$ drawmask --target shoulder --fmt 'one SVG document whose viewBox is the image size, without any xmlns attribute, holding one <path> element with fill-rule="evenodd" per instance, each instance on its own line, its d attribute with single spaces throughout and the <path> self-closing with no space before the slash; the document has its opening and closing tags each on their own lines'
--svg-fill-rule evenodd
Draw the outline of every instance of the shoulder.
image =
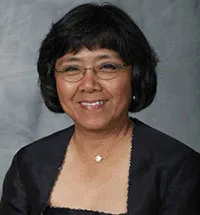
<svg viewBox="0 0 200 215">
<path fill-rule="evenodd" d="M 199 186 L 200 178 L 200 154 L 188 146 L 179 141 L 172 137 L 136 119 L 133 119 L 136 125 L 136 129 L 133 133 L 133 150 L 132 163 L 135 163 L 132 167 L 132 171 L 134 172 L 135 176 L 138 175 L 138 178 L 142 179 L 146 181 L 149 180 L 149 176 L 155 179 L 155 181 L 160 181 L 160 186 L 165 187 L 160 190 L 166 190 L 168 185 L 173 182 L 178 184 L 185 183 L 185 184 L 190 183 L 195 187 Z M 161 196 L 165 195 L 164 191 Z"/>
<path fill-rule="evenodd" d="M 133 119 L 136 125 L 136 128 L 134 133 L 133 134 L 133 140 L 134 140 L 133 144 L 135 144 L 136 150 L 144 156 L 153 159 L 157 164 L 161 163 L 165 163 L 170 165 L 170 166 L 175 164 L 176 163 L 181 163 L 189 159 L 195 165 L 200 162 L 200 157 L 199 153 L 198 153 L 188 146 L 176 139 L 140 121 L 136 119 Z"/>
<path fill-rule="evenodd" d="M 24 162 L 30 161 L 32 162 L 36 160 L 39 161 L 39 160 L 50 159 L 54 157 L 54 155 L 61 153 L 67 147 L 68 143 L 69 142 L 74 130 L 74 125 L 73 125 L 69 127 L 39 139 L 19 149 L 15 156 L 20 163 L 26 161 Z"/>
</svg>

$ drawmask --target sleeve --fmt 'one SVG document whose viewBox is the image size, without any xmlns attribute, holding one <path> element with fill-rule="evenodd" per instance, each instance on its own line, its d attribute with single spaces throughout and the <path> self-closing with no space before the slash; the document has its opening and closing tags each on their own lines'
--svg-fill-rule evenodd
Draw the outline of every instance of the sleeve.
<svg viewBox="0 0 200 215">
<path fill-rule="evenodd" d="M 177 170 L 177 165 L 174 165 L 175 170 L 173 176 L 169 176 L 168 180 L 168 184 L 166 194 L 162 201 L 160 213 L 160 215 L 200 215 L 200 155 L 197 153 L 195 153 L 191 156 L 186 158 L 181 164 Z"/>
<path fill-rule="evenodd" d="M 3 185 L 3 190 L 1 198 L 0 207 L 0 214 L 3 215 L 28 215 L 28 209 L 27 196 L 21 180 L 20 177 L 18 169 L 18 160 L 17 153 L 14 157 L 10 167 L 5 177 Z"/>
</svg>

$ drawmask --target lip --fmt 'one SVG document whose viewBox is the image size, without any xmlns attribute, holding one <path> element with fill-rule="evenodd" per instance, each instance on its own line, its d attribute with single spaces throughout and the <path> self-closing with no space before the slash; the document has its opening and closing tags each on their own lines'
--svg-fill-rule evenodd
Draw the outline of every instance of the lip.
<svg viewBox="0 0 200 215">
<path fill-rule="evenodd" d="M 107 102 L 107 100 L 103 100 L 101 99 L 99 100 L 86 100 L 79 102 L 81 108 L 85 109 L 86 110 L 95 110 L 103 108 Z M 102 104 L 100 104 L 92 106 L 87 106 L 80 103 L 85 102 L 91 103 L 89 102 L 93 103 L 91 102 L 97 102 L 98 101 L 106 101 Z"/>
<path fill-rule="evenodd" d="M 92 103 L 100 101 L 105 101 L 106 102 L 108 100 L 104 99 L 96 99 L 94 100 L 83 100 L 78 103 L 84 102 L 91 103 Z"/>
</svg>

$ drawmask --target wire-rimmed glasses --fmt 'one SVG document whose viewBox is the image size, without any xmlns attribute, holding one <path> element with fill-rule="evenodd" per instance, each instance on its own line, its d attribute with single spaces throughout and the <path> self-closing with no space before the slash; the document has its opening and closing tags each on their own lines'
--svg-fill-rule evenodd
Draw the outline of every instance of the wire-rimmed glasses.
<svg viewBox="0 0 200 215">
<path fill-rule="evenodd" d="M 55 72 L 60 73 L 61 76 L 65 81 L 70 82 L 76 82 L 82 79 L 84 76 L 87 70 L 91 70 L 94 71 L 96 76 L 101 79 L 105 80 L 109 80 L 115 78 L 120 70 L 127 69 L 125 68 L 129 65 L 123 64 L 117 64 L 111 63 L 107 63 L 99 66 L 95 66 L 90 68 L 86 68 L 82 66 L 76 65 L 64 65 L 57 69 L 55 69 Z"/>
</svg>

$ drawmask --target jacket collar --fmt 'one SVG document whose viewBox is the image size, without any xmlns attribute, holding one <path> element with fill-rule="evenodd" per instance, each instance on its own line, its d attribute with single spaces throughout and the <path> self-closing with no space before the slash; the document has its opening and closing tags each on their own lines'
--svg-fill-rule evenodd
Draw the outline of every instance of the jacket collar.
<svg viewBox="0 0 200 215">
<path fill-rule="evenodd" d="M 38 175 L 37 180 L 38 178 L 38 189 L 40 193 L 39 197 L 40 213 L 44 211 L 48 204 L 49 197 L 58 175 L 64 160 L 70 140 L 74 132 L 74 124 L 68 128 L 63 130 L 62 130 L 40 140 L 39 141 L 40 147 L 37 147 L 38 151 L 37 167 Z M 132 185 L 136 183 L 133 179 L 134 179 L 133 175 L 137 173 L 137 163 L 139 159 L 136 152 L 137 150 L 142 151 L 139 149 L 141 145 L 137 144 L 138 140 L 137 139 L 141 130 L 137 127 L 145 127 L 143 123 L 136 119 L 129 118 L 135 123 L 136 127 L 133 132 L 132 145 L 132 150 L 130 163 L 129 176 L 129 183 L 127 205 L 128 212 L 132 215 L 133 205 L 132 206 L 134 189 Z M 38 204 L 36 201 L 36 205 Z M 140 155 L 141 157 L 141 152 Z"/>
</svg>

